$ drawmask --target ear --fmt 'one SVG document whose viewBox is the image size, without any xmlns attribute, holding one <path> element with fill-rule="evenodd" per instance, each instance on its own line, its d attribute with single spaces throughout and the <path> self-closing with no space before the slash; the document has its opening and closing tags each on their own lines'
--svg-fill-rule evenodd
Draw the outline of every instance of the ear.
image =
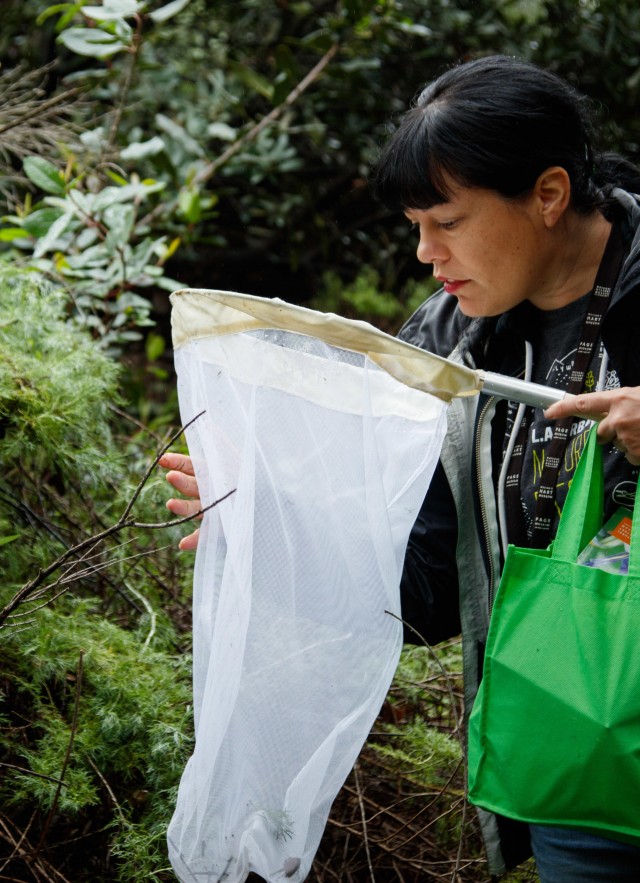
<svg viewBox="0 0 640 883">
<path fill-rule="evenodd" d="M 555 166 L 547 169 L 539 175 L 534 188 L 534 195 L 543 221 L 546 227 L 550 228 L 554 227 L 564 214 L 569 206 L 571 197 L 571 185 L 568 173 L 563 167 Z"/>
</svg>

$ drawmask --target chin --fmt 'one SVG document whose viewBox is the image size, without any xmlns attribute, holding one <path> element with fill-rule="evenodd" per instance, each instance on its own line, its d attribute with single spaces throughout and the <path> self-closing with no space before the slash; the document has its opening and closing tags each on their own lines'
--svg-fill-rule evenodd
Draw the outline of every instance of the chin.
<svg viewBox="0 0 640 883">
<path fill-rule="evenodd" d="M 459 300 L 458 304 L 460 311 L 466 316 L 470 318 L 480 318 L 490 315 L 475 305 L 461 302 Z"/>
<path fill-rule="evenodd" d="M 497 311 L 488 307 L 484 307 L 481 305 L 465 302 L 459 299 L 458 304 L 460 311 L 466 316 L 470 318 L 491 318 L 500 315 L 502 311 Z"/>
</svg>

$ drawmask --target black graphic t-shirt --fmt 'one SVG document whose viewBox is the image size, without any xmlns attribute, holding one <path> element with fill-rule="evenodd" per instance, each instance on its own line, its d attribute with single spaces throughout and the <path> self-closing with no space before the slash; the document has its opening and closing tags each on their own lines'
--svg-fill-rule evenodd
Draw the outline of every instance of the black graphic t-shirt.
<svg viewBox="0 0 640 883">
<path fill-rule="evenodd" d="M 560 389 L 566 388 L 573 365 L 589 298 L 589 294 L 558 310 L 544 311 L 531 306 L 527 318 L 527 336 L 533 347 L 533 381 Z M 530 408 L 527 413 L 528 427 L 520 485 L 522 521 L 508 541 L 526 545 L 530 541 L 536 500 L 547 449 L 553 434 L 554 421 L 545 420 L 542 410 Z M 613 514 L 619 506 L 633 507 L 639 468 L 631 465 L 618 450 L 609 444 L 604 451 L 605 485 L 605 519 Z M 552 531 L 553 536 L 579 458 L 585 445 L 593 421 L 575 418 L 558 474 L 556 490 L 556 516 Z M 595 391 L 604 355 L 602 345 L 598 344 L 585 378 L 585 391 Z M 506 448 L 518 407 L 517 403 L 509 402 L 507 407 L 505 444 Z M 604 390 L 621 386 L 615 370 L 607 370 L 603 385 Z"/>
</svg>

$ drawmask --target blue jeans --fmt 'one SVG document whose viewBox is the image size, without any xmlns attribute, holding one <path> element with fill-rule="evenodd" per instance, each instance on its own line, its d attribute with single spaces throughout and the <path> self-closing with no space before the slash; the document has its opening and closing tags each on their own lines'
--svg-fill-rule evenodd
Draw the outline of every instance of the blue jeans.
<svg viewBox="0 0 640 883">
<path fill-rule="evenodd" d="M 596 836 L 579 830 L 548 826 L 530 825 L 531 843 L 541 883 L 640 883 L 640 848 L 626 843 Z"/>
</svg>

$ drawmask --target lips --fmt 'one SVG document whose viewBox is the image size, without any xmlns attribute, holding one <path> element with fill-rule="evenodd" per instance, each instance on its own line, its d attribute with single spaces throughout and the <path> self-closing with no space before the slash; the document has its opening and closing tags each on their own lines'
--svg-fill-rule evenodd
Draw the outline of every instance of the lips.
<svg viewBox="0 0 640 883">
<path fill-rule="evenodd" d="M 437 276 L 435 278 L 442 283 L 445 290 L 448 294 L 454 295 L 458 293 L 464 285 L 465 285 L 471 280 L 465 279 L 463 280 L 449 279 L 445 277 Z"/>
</svg>

